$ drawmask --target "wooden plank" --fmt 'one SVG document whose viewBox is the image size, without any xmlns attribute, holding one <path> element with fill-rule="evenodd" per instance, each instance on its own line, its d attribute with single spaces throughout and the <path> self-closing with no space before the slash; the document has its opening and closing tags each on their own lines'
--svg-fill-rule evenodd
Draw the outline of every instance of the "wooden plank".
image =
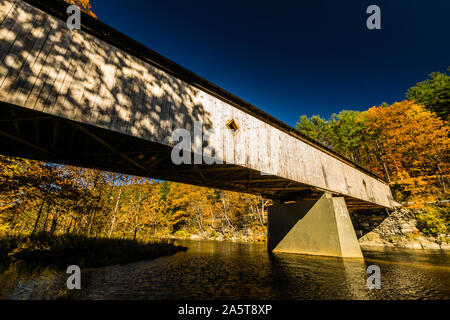
<svg viewBox="0 0 450 320">
<path fill-rule="evenodd" d="M 0 27 L 0 75 L 4 75 L 8 73 L 9 66 L 5 63 L 5 59 L 8 55 L 10 51 L 17 39 L 21 37 L 22 33 L 27 26 L 34 21 L 34 17 L 29 13 L 31 9 L 29 6 L 24 6 L 22 2 L 18 2 L 12 9 L 9 13 L 4 22 Z"/>
<path fill-rule="evenodd" d="M 261 122 L 258 126 L 258 161 L 260 165 L 260 170 L 261 174 L 266 175 L 272 174 L 271 165 L 272 160 L 270 157 L 268 130 L 268 124 Z"/>
<path fill-rule="evenodd" d="M 127 134 L 135 136 L 139 136 L 140 131 L 141 119 L 144 115 L 142 108 L 143 97 L 145 93 L 146 79 L 146 69 L 144 63 L 138 59 L 135 58 L 131 60 L 133 64 L 131 77 L 133 78 L 133 85 L 131 93 L 131 100 L 132 106 L 130 118 L 126 130 Z"/>
<path fill-rule="evenodd" d="M 118 51 L 119 64 L 119 68 L 116 75 L 115 92 L 116 90 L 115 98 L 117 102 L 112 109 L 112 121 L 110 129 L 126 134 L 131 115 L 132 103 L 132 94 L 134 85 L 134 81 L 132 72 L 131 59 L 124 51 Z"/>
<path fill-rule="evenodd" d="M 162 132 L 162 141 L 167 144 L 172 134 L 171 113 L 171 101 L 169 97 L 170 87 L 169 82 L 170 84 L 170 75 L 162 72 L 159 74 L 160 82 L 160 86 L 162 89 L 163 95 L 161 101 L 161 107 L 160 120 Z"/>
<path fill-rule="evenodd" d="M 140 124 L 142 135 L 140 136 L 146 139 L 158 136 L 158 125 L 156 125 L 156 120 L 158 116 L 158 112 L 156 110 L 156 91 L 160 89 L 157 83 L 157 75 L 152 66 L 147 65 L 147 76 L 145 90 L 145 95 L 143 103 L 143 107 L 142 111 L 145 116 L 141 119 Z"/>
<path fill-rule="evenodd" d="M 148 117 L 143 120 L 143 126 L 146 130 L 145 137 L 156 142 L 160 143 L 164 143 L 163 128 L 159 125 L 161 120 L 160 121 L 162 107 L 161 106 L 161 96 L 163 95 L 163 91 L 159 84 L 161 75 L 156 69 L 152 70 L 153 81 L 151 86 L 148 90 L 149 98 L 147 104 L 151 108 L 148 111 Z M 170 141 L 166 144 L 170 145 Z"/>
<path fill-rule="evenodd" d="M 18 85 L 21 81 L 20 76 L 22 72 L 22 68 L 27 62 L 31 52 L 37 40 L 37 36 L 36 35 L 40 33 L 45 22 L 45 17 L 42 15 L 37 15 L 33 23 L 26 24 L 24 31 L 24 37 L 22 41 L 15 41 L 8 55 L 5 59 L 5 66 L 9 69 L 6 73 L 0 75 L 0 87 L 3 87 L 3 90 L 7 92 L 12 96 Z"/>
<path fill-rule="evenodd" d="M 232 132 L 231 132 L 228 128 L 223 131 L 224 132 L 223 143 L 224 159 L 226 163 L 234 163 L 234 158 L 235 142 L 234 137 Z M 221 108 L 222 119 L 221 123 L 217 124 L 217 126 L 223 126 L 230 120 L 232 120 L 233 116 L 232 109 L 228 108 L 227 108 L 225 103 L 221 103 L 222 107 Z"/>
<path fill-rule="evenodd" d="M 38 60 L 41 56 L 41 52 L 47 39 L 49 33 L 51 29 L 51 25 L 47 16 L 45 14 L 45 22 L 43 27 L 35 29 L 33 27 L 32 33 L 36 40 L 33 47 L 30 51 L 19 73 L 18 77 L 15 81 L 15 85 L 11 89 L 10 99 L 11 103 L 19 105 L 24 105 L 33 87 L 40 69 L 37 63 Z M 33 14 L 43 15 L 37 9 L 32 10 Z"/>
<path fill-rule="evenodd" d="M 247 117 L 240 110 L 234 109 L 232 113 L 233 115 L 233 119 L 239 127 L 237 132 L 234 137 L 235 142 L 234 147 L 234 158 L 235 164 L 246 166 L 247 158 L 248 132 Z M 225 123 L 222 125 L 225 126 Z"/>
<path fill-rule="evenodd" d="M 226 127 L 222 114 L 222 109 L 223 105 L 220 100 L 215 100 L 215 107 L 213 111 L 214 112 L 214 116 L 212 120 L 213 121 L 211 126 L 214 130 L 215 134 L 215 138 L 210 141 L 210 147 L 214 149 L 216 153 L 218 159 L 220 159 L 219 163 L 225 163 L 224 144 L 224 138 L 225 133 L 228 129 Z"/>
<path fill-rule="evenodd" d="M 85 111 L 86 106 L 82 103 L 81 98 L 85 89 L 85 85 L 87 80 L 86 70 L 89 70 L 94 57 L 96 53 L 95 50 L 95 45 L 92 41 L 91 37 L 85 34 L 82 34 L 79 39 L 80 43 L 80 55 L 75 55 L 75 59 L 79 59 L 73 64 L 73 68 L 69 73 L 72 79 L 69 89 L 66 96 L 64 105 L 72 110 L 71 118 L 77 121 L 81 121 L 83 112 Z M 74 34 L 79 33 L 79 31 L 75 31 Z"/>
<path fill-rule="evenodd" d="M 87 46 L 85 38 L 80 32 L 74 32 L 70 51 L 71 55 L 71 61 L 70 66 L 66 74 L 54 107 L 54 114 L 65 117 L 71 118 L 72 115 L 77 109 L 83 106 L 78 105 L 79 101 L 76 100 L 76 96 L 82 89 L 82 85 L 79 80 L 82 76 L 84 66 L 90 55 L 90 46 Z"/>
<path fill-rule="evenodd" d="M 280 132 L 274 128 L 270 126 L 270 144 L 272 164 L 271 172 L 275 175 L 279 175 L 280 159 Z M 301 166 L 297 165 L 295 168 L 299 168 Z"/>
<path fill-rule="evenodd" d="M 95 100 L 98 93 L 98 89 L 100 78 L 98 71 L 103 59 L 100 54 L 99 41 L 93 37 L 87 36 L 86 41 L 90 46 L 90 52 L 88 60 L 82 66 L 83 72 L 78 73 L 79 77 L 76 82 L 79 84 L 79 90 L 75 95 L 74 99 L 79 103 L 80 107 L 76 109 L 72 117 L 75 120 L 80 122 L 91 123 L 90 118 Z"/>
<path fill-rule="evenodd" d="M 138 93 L 134 95 L 133 106 L 132 119 L 128 131 L 130 135 L 138 137 L 142 135 L 142 118 L 146 116 L 146 112 L 144 102 L 145 100 L 147 81 L 149 74 L 148 70 L 145 63 L 137 59 L 136 62 L 138 73 L 138 80 L 135 84 L 135 89 Z"/>
<path fill-rule="evenodd" d="M 16 1 L 8 0 L 2 0 L 0 3 L 0 27 L 12 9 L 15 4 Z"/>
<path fill-rule="evenodd" d="M 110 128 L 110 116 L 108 112 L 115 102 L 114 99 L 113 93 L 116 74 L 118 71 L 118 62 L 117 49 L 110 46 L 105 46 L 110 50 L 104 52 L 108 53 L 109 60 L 105 62 L 102 66 L 102 76 L 100 80 L 100 89 L 95 106 L 93 110 L 92 124 L 97 124 L 104 128 Z"/>
<path fill-rule="evenodd" d="M 138 102 L 137 101 L 138 87 L 142 82 L 141 76 L 138 71 L 139 65 L 136 60 L 130 56 L 130 62 L 128 70 L 129 72 L 128 76 L 129 86 L 129 90 L 127 93 L 127 97 L 129 101 L 129 106 L 127 112 L 127 118 L 125 118 L 125 125 L 122 132 L 129 135 L 131 131 L 135 124 L 137 113 L 137 106 Z"/>
<path fill-rule="evenodd" d="M 44 44 L 32 66 L 30 75 L 28 80 L 30 84 L 30 89 L 27 93 L 27 97 L 24 104 L 31 109 L 33 109 L 39 96 L 41 90 L 44 83 L 43 78 L 41 78 L 41 73 L 43 69 L 46 65 L 47 60 L 54 46 L 53 38 L 57 33 L 57 25 L 56 19 L 49 18 L 49 28 Z M 49 68 L 52 68 L 47 65 L 47 72 L 49 72 Z"/>
<path fill-rule="evenodd" d="M 73 62 L 72 57 L 73 59 L 73 53 L 76 47 L 78 46 L 71 41 L 66 53 L 65 57 L 61 63 L 60 67 L 58 71 L 55 79 L 53 83 L 53 93 L 48 95 L 45 105 L 46 105 L 45 112 L 52 114 L 58 114 L 59 111 L 55 108 L 58 98 L 61 94 L 61 92 L 64 82 Z"/>
<path fill-rule="evenodd" d="M 99 106 L 104 97 L 105 85 L 105 79 L 111 66 L 110 60 L 113 49 L 111 46 L 107 46 L 104 42 L 98 40 L 97 47 L 97 59 L 101 59 L 97 66 L 99 74 L 97 79 L 98 83 L 98 87 L 95 89 L 98 93 L 95 98 L 95 99 L 91 108 L 91 114 L 87 121 L 92 125 L 98 124 Z"/>
<path fill-rule="evenodd" d="M 56 96 L 58 92 L 57 83 L 59 72 L 66 70 L 67 57 L 73 35 L 62 22 L 56 20 L 56 24 L 58 31 L 55 37 L 55 42 L 61 44 L 55 47 L 50 52 L 44 67 L 43 67 L 39 76 L 42 82 L 42 86 L 35 104 L 34 109 L 38 111 L 48 112 L 52 107 L 52 97 Z M 36 87 L 41 84 L 38 81 L 35 86 Z"/>
<path fill-rule="evenodd" d="M 150 121 L 145 121 L 146 119 L 150 120 L 152 116 L 151 112 L 154 111 L 151 105 L 152 97 L 151 92 L 152 82 L 156 78 L 152 74 L 151 70 L 147 64 L 143 63 L 143 67 L 145 68 L 144 75 L 144 83 L 143 90 L 140 102 L 140 106 L 139 111 L 141 116 L 138 121 L 137 128 L 138 126 L 139 134 L 133 131 L 132 134 L 136 136 L 147 136 L 149 131 L 152 127 Z"/>
<path fill-rule="evenodd" d="M 72 81 L 71 74 L 76 68 L 78 61 L 79 56 L 82 49 L 81 42 L 76 40 L 80 36 L 76 33 L 72 36 L 72 40 L 68 48 L 67 54 L 62 66 L 56 79 L 54 84 L 56 92 L 55 96 L 50 100 L 49 105 L 46 112 L 60 116 L 61 116 L 69 112 L 65 111 L 64 102 L 68 93 L 69 87 Z"/>
<path fill-rule="evenodd" d="M 21 8 L 15 4 L 11 9 L 7 16 L 5 17 L 3 22 L 0 28 L 0 39 L 3 39 L 0 43 L 0 73 L 6 73 L 7 68 L 3 66 L 3 60 L 6 56 L 9 51 L 9 47 L 12 46 L 17 37 L 17 33 L 20 27 L 20 23 L 18 20 L 20 12 L 22 12 Z M 5 69 L 5 71 L 2 70 Z"/>
<path fill-rule="evenodd" d="M 84 110 L 84 111 L 81 115 L 81 121 L 95 125 L 98 114 L 98 100 L 99 98 L 104 75 L 104 71 L 108 68 L 108 48 L 103 45 L 105 44 L 93 37 L 90 38 L 93 44 L 92 50 L 95 50 L 95 57 L 91 59 L 92 63 L 85 82 L 85 86 L 81 100 Z"/>
</svg>

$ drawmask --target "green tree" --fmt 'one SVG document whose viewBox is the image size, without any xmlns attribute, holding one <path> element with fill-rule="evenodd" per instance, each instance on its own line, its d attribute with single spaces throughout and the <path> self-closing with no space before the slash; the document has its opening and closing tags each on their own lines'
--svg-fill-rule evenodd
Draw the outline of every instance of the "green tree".
<svg viewBox="0 0 450 320">
<path fill-rule="evenodd" d="M 332 146 L 330 139 L 330 130 L 328 126 L 328 121 L 324 119 L 317 115 L 313 115 L 310 119 L 306 115 L 302 115 L 299 122 L 297 122 L 296 127 L 298 131 L 311 138 L 318 142 L 330 147 Z"/>
<path fill-rule="evenodd" d="M 359 120 L 360 112 L 358 111 L 353 111 L 343 110 L 338 114 L 333 114 L 329 122 L 329 130 L 331 134 L 329 135 L 332 141 L 333 149 L 350 159 L 356 162 L 360 162 L 359 148 L 361 147 L 364 131 L 364 124 Z"/>
<path fill-rule="evenodd" d="M 449 121 L 450 99 L 450 76 L 446 73 L 434 72 L 429 75 L 431 79 L 426 80 L 418 83 L 407 91 L 406 96 L 408 100 L 413 100 L 417 103 L 425 106 L 430 111 L 434 112 L 445 121 Z M 450 66 L 447 71 L 450 72 Z"/>
</svg>

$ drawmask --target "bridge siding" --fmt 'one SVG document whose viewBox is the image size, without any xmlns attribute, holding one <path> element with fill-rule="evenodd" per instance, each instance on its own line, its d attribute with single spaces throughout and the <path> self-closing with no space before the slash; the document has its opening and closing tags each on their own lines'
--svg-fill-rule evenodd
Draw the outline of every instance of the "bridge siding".
<svg viewBox="0 0 450 320">
<path fill-rule="evenodd" d="M 206 127 L 213 127 L 218 134 L 209 143 L 219 152 L 223 149 L 223 159 L 227 162 L 238 164 L 257 170 L 359 199 L 390 207 L 391 193 L 387 185 L 326 153 L 224 102 L 84 32 L 68 30 L 65 23 L 21 1 L 0 0 L 0 39 L 5 39 L 0 47 L 0 79 L 5 79 L 0 88 L 0 99 L 13 104 L 168 145 L 174 145 L 167 139 L 175 128 L 192 128 L 194 121 L 202 121 Z M 240 127 L 240 132 L 233 136 L 224 126 L 229 119 L 234 119 Z M 269 163 L 266 159 L 280 159 Z"/>
</svg>

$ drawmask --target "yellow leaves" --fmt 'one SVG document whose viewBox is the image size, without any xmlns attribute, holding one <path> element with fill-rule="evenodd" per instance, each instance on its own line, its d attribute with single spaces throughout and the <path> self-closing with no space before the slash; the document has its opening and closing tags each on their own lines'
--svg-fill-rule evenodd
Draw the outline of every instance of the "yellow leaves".
<svg viewBox="0 0 450 320">
<path fill-rule="evenodd" d="M 7 223 L 3 224 L 0 224 L 0 236 L 7 234 L 10 228 L 10 225 Z"/>
<path fill-rule="evenodd" d="M 433 113 L 427 110 L 422 106 L 416 104 L 412 101 L 405 100 L 388 106 L 373 107 L 360 115 L 366 126 L 366 132 L 373 142 L 373 150 L 379 151 L 393 182 L 401 184 L 406 192 L 411 192 L 411 196 L 417 199 L 439 191 L 443 192 L 445 185 L 445 176 L 448 176 L 449 144 L 449 126 Z M 433 176 L 439 176 L 441 180 L 429 178 Z M 379 167 L 374 171 L 379 172 L 383 169 Z"/>
<path fill-rule="evenodd" d="M 85 12 L 95 18 L 97 18 L 97 16 L 92 12 L 91 7 L 90 0 L 65 0 L 67 3 L 76 5 L 81 8 L 81 10 Z"/>
<path fill-rule="evenodd" d="M 246 230 L 256 225 L 264 226 L 265 216 L 264 209 L 266 204 L 261 205 L 261 198 L 254 196 L 176 183 L 162 183 L 134 177 L 129 177 L 95 170 L 48 164 L 40 162 L 0 157 L 0 224 L 8 233 L 12 229 L 16 232 L 31 232 L 36 224 L 38 231 L 53 230 L 57 233 L 76 232 L 125 238 L 157 236 L 166 236 L 180 230 L 189 233 L 197 232 L 208 235 L 212 230 L 223 235 L 240 230 Z M 263 231 L 254 228 L 253 232 L 264 235 Z"/>
</svg>

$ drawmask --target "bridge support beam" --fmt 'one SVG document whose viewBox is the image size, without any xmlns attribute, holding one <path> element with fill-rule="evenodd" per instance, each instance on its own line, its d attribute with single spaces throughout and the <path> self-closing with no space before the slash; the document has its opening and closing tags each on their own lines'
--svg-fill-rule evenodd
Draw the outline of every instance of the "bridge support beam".
<svg viewBox="0 0 450 320">
<path fill-rule="evenodd" d="M 318 201 L 298 201 L 294 203 L 283 204 L 279 204 L 269 207 L 268 216 L 268 247 L 269 251 L 278 252 L 342 257 L 345 258 L 364 258 L 361 251 L 348 211 L 343 197 L 333 197 L 326 192 Z"/>
</svg>

